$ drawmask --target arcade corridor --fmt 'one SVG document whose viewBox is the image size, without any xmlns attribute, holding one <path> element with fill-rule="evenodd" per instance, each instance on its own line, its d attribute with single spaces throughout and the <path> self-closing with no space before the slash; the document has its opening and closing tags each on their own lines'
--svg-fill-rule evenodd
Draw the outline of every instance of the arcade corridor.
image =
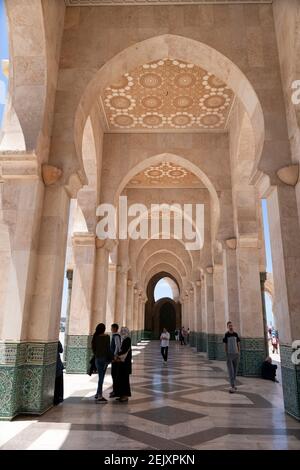
<svg viewBox="0 0 300 470">
<path fill-rule="evenodd" d="M 64 403 L 38 418 L 20 416 L 10 423 L 0 423 L 0 443 L 1 449 L 136 449 L 192 450 L 197 449 L 300 449 L 300 423 L 284 414 L 281 385 L 258 379 L 239 377 L 238 392 L 231 396 L 228 392 L 227 375 L 224 362 L 206 360 L 200 353 L 196 353 L 189 347 L 180 346 L 172 341 L 170 348 L 170 360 L 167 367 L 162 364 L 158 342 L 154 341 L 150 343 L 143 342 L 134 348 L 134 358 L 132 382 L 133 396 L 127 405 L 113 402 L 104 405 L 96 404 L 93 397 L 95 392 L 97 378 L 83 375 L 71 375 L 65 376 L 67 398 Z M 106 377 L 106 397 L 111 383 L 109 371 Z"/>
</svg>

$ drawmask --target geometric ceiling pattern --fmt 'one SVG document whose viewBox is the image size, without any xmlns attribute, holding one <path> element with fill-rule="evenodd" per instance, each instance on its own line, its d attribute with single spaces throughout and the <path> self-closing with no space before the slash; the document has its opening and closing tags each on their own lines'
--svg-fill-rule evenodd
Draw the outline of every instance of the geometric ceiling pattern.
<svg viewBox="0 0 300 470">
<path fill-rule="evenodd" d="M 204 188 L 203 184 L 194 174 L 182 167 L 169 162 L 162 162 L 158 164 L 150 167 L 134 176 L 127 186 L 132 188 L 159 187 L 164 187 L 168 188 L 172 187 L 185 188 Z"/>
<path fill-rule="evenodd" d="M 104 90 L 102 101 L 110 131 L 135 130 L 172 130 L 177 131 L 181 129 L 200 130 L 204 131 L 213 130 L 225 130 L 235 95 L 229 87 L 215 76 L 196 65 L 181 61 L 168 58 L 145 64 L 124 75 L 117 81 Z"/>
</svg>

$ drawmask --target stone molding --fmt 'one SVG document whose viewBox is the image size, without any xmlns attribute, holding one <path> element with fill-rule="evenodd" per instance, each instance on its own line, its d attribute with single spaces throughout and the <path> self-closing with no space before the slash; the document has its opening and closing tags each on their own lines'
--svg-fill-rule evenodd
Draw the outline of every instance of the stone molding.
<svg viewBox="0 0 300 470">
<path fill-rule="evenodd" d="M 74 247 L 77 246 L 95 246 L 95 234 L 86 232 L 74 232 L 73 236 L 72 237 L 72 243 Z"/>
<path fill-rule="evenodd" d="M 1 182 L 5 182 L 6 180 L 25 179 L 39 179 L 39 165 L 37 157 L 35 153 L 19 152 L 5 152 L 0 152 L 0 178 Z"/>
</svg>

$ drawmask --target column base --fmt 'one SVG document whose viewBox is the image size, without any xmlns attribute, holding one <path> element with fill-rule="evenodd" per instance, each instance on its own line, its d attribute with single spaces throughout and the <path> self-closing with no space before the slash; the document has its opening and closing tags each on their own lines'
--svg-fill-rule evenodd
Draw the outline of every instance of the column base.
<svg viewBox="0 0 300 470">
<path fill-rule="evenodd" d="M 203 332 L 198 332 L 197 335 L 197 351 L 200 352 L 207 352 L 207 334 Z"/>
<path fill-rule="evenodd" d="M 207 337 L 207 347 L 208 359 L 225 361 L 226 357 L 224 345 L 223 341 L 224 335 L 220 334 L 208 334 Z"/>
<path fill-rule="evenodd" d="M 265 359 L 267 354 L 265 350 L 265 338 L 241 338 L 241 354 L 239 366 L 239 370 L 238 375 L 253 377 L 261 377 L 261 372 L 262 364 Z"/>
<path fill-rule="evenodd" d="M 89 363 L 93 353 L 92 352 L 91 345 L 92 335 L 68 335 L 66 341 L 66 351 L 65 355 L 66 359 L 66 372 L 69 374 L 86 374 L 89 369 Z"/>
<path fill-rule="evenodd" d="M 136 346 L 137 344 L 137 331 L 131 331 L 131 341 L 132 345 Z"/>
<path fill-rule="evenodd" d="M 40 415 L 44 413 L 53 406 L 54 389 L 55 383 L 57 352 L 58 342 L 44 343 L 34 343 L 21 342 L 17 343 L 2 343 L 0 346 L 0 420 L 10 420 L 19 414 L 33 414 Z"/>
<path fill-rule="evenodd" d="M 191 347 L 195 347 L 196 345 L 196 339 L 197 333 L 195 332 L 190 332 L 189 337 L 189 344 Z"/>
<path fill-rule="evenodd" d="M 281 366 L 282 382 L 283 394 L 285 411 L 290 415 L 298 420 L 300 420 L 300 351 L 296 353 L 292 347 L 288 345 L 280 345 Z M 295 362 L 299 362 L 299 364 L 295 364 Z M 293 355 L 298 357 L 292 357 Z"/>
</svg>

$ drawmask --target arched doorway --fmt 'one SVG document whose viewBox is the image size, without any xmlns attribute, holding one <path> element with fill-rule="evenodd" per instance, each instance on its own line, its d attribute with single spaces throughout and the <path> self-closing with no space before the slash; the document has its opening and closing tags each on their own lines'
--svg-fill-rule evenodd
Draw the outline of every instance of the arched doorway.
<svg viewBox="0 0 300 470">
<path fill-rule="evenodd" d="M 160 331 L 162 331 L 165 327 L 170 334 L 172 339 L 176 328 L 176 312 L 174 307 L 171 301 L 168 300 L 162 304 L 159 309 L 159 317 Z"/>
<path fill-rule="evenodd" d="M 179 300 L 179 287 L 176 279 L 170 274 L 164 271 L 156 274 L 152 277 L 148 283 L 147 292 L 147 301 L 145 305 L 145 330 L 148 331 L 153 339 L 159 339 L 162 328 L 167 328 L 171 335 L 172 340 L 174 337 L 174 331 L 181 326 L 181 304 Z M 172 290 L 172 298 L 166 295 L 167 290 L 160 290 L 165 295 L 154 298 L 154 292 L 159 284 L 162 280 L 170 286 Z"/>
</svg>

